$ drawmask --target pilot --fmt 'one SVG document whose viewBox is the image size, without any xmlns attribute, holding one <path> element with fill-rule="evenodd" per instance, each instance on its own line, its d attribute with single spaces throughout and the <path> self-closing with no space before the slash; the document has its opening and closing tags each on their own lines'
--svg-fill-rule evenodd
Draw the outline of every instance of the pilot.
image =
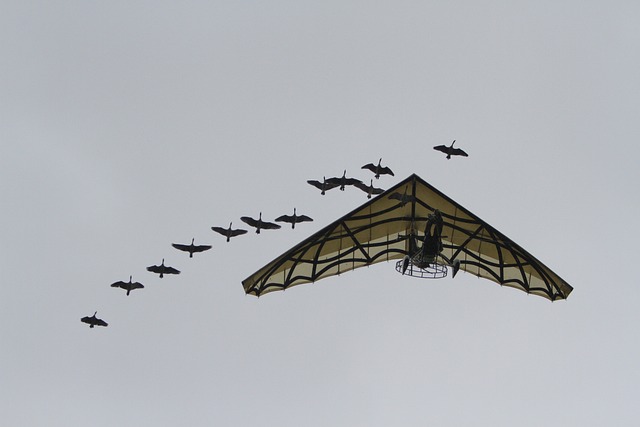
<svg viewBox="0 0 640 427">
<path fill-rule="evenodd" d="M 426 224 L 425 229 L 425 235 L 428 234 L 439 237 L 440 239 L 441 235 L 443 226 L 443 221 L 442 216 L 439 210 L 435 209 L 433 213 L 428 215 Z"/>
<path fill-rule="evenodd" d="M 430 263 L 435 262 L 436 257 L 442 250 L 441 234 L 443 226 L 443 221 L 440 212 L 436 209 L 433 213 L 428 216 L 425 228 L 425 234 L 421 251 L 421 256 L 422 260 L 426 265 L 428 267 Z"/>
</svg>

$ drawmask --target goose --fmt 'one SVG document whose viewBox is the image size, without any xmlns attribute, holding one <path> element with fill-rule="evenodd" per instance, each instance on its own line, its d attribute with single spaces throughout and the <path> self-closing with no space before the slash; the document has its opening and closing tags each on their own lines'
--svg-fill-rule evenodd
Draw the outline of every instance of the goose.
<svg viewBox="0 0 640 427">
<path fill-rule="evenodd" d="M 313 221 L 313 219 L 305 215 L 297 215 L 296 213 L 296 209 L 294 206 L 294 210 L 293 215 L 283 215 L 275 219 L 276 222 L 286 222 L 291 223 L 293 229 L 295 228 L 295 224 L 301 222 L 308 222 Z"/>
<path fill-rule="evenodd" d="M 124 289 L 127 291 L 126 295 L 128 296 L 132 290 L 137 289 L 141 289 L 145 287 L 140 283 L 138 282 L 132 282 L 132 276 L 130 276 L 129 282 L 119 281 L 112 284 L 111 283 L 111 287 Z"/>
<path fill-rule="evenodd" d="M 180 274 L 180 271 L 172 267 L 164 265 L 164 258 L 161 265 L 155 265 L 147 267 L 147 271 L 148 271 L 159 274 L 159 278 L 163 278 L 164 274 Z"/>
<path fill-rule="evenodd" d="M 405 188 L 405 190 L 403 194 L 401 194 L 397 192 L 395 192 L 388 196 L 389 199 L 395 199 L 400 201 L 402 207 L 403 206 L 407 203 L 415 201 L 415 197 L 411 195 L 407 195 L 407 188 Z"/>
<path fill-rule="evenodd" d="M 109 325 L 103 320 L 96 317 L 97 311 L 95 311 L 93 316 L 86 316 L 81 318 L 81 322 L 89 324 L 90 329 L 95 327 L 93 326 L 101 326 L 105 327 Z"/>
<path fill-rule="evenodd" d="M 387 174 L 393 176 L 394 176 L 394 174 L 390 168 L 381 166 L 381 162 L 382 158 L 380 158 L 378 164 L 376 165 L 372 164 L 374 163 L 369 163 L 361 167 L 361 169 L 367 169 L 374 173 L 376 179 L 379 179 L 380 175 Z"/>
<path fill-rule="evenodd" d="M 279 225 L 274 223 L 263 221 L 261 218 L 261 211 L 260 213 L 258 221 L 248 216 L 244 216 L 240 218 L 242 221 L 251 226 L 256 228 L 256 234 L 260 234 L 261 229 L 279 229 L 282 227 Z"/>
<path fill-rule="evenodd" d="M 187 252 L 189 253 L 189 257 L 192 258 L 194 253 L 202 252 L 208 250 L 212 248 L 212 246 L 208 245 L 194 245 L 194 238 L 192 238 L 192 241 L 190 245 L 180 244 L 173 243 L 172 246 L 177 249 L 181 251 Z"/>
<path fill-rule="evenodd" d="M 453 146 L 456 141 L 455 139 L 450 146 L 441 145 L 433 147 L 434 149 L 442 152 L 446 154 L 447 154 L 447 159 L 450 159 L 452 155 L 458 155 L 466 157 L 468 157 L 468 154 L 464 151 L 463 150 L 458 148 L 454 148 Z"/>
<path fill-rule="evenodd" d="M 321 195 L 325 195 L 325 192 L 334 188 L 338 186 L 340 184 L 332 184 L 328 183 L 325 177 L 323 177 L 323 182 L 320 182 L 316 180 L 307 180 L 307 183 L 321 190 Z"/>
<path fill-rule="evenodd" d="M 354 185 L 358 183 L 363 183 L 359 180 L 354 178 L 350 178 L 346 177 L 346 170 L 344 170 L 342 177 L 334 177 L 327 180 L 327 182 L 331 184 L 335 184 L 340 186 L 339 189 L 344 192 L 346 184 L 347 185 Z"/>
<path fill-rule="evenodd" d="M 363 183 L 355 184 L 354 185 L 358 188 L 367 193 L 367 198 L 370 199 L 374 193 L 376 195 L 384 192 L 384 190 L 383 189 L 374 187 L 372 183 L 373 182 L 372 178 L 369 186 Z"/>
<path fill-rule="evenodd" d="M 232 229 L 232 222 L 231 222 L 228 229 L 222 228 L 223 227 L 212 226 L 211 229 L 216 232 L 223 235 L 224 236 L 226 236 L 226 242 L 229 242 L 231 237 L 242 235 L 248 232 L 244 229 Z"/>
</svg>

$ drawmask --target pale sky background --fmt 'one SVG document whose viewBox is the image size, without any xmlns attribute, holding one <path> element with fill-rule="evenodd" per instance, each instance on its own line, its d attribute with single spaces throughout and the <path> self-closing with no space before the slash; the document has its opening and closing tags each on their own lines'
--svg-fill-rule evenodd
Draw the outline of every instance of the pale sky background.
<svg viewBox="0 0 640 427">
<path fill-rule="evenodd" d="M 77 1 L 31 2 L 3 0 L 0 6 L 0 287 L 0 422 L 7 426 L 543 426 L 633 426 L 640 417 L 640 303 L 636 264 L 638 252 L 640 101 L 640 3 L 635 1 L 437 2 L 262 1 L 204 2 Z M 347 173 L 368 182 L 372 175 L 359 167 L 380 158 L 396 173 L 375 183 L 386 189 L 414 172 L 525 248 L 575 287 L 568 300 L 555 303 L 463 273 L 452 279 L 430 281 L 398 276 L 389 262 L 257 298 L 245 295 L 240 281 L 293 245 L 368 200 L 357 188 L 322 196 L 304 181 Z M 238 237 L 227 244 L 210 226 L 244 226 L 239 216 L 262 216 L 269 221 L 294 209 L 315 219 L 313 223 Z M 215 247 L 191 259 L 169 246 L 174 242 L 189 243 L 192 238 Z M 448 161 L 431 147 L 453 141 L 471 156 Z M 161 279 L 144 269 L 164 259 L 183 274 Z M 131 276 L 146 287 L 129 295 L 108 285 Z M 97 311 L 110 327 L 90 329 L 78 319 Z"/>
</svg>

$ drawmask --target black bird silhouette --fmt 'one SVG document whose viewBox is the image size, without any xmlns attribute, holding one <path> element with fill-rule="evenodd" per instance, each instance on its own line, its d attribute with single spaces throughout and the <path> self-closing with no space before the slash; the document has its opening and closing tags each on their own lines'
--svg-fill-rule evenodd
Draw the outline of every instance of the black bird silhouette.
<svg viewBox="0 0 640 427">
<path fill-rule="evenodd" d="M 244 216 L 240 218 L 242 221 L 251 226 L 256 228 L 256 234 L 260 234 L 261 229 L 279 229 L 282 227 L 279 225 L 274 223 L 263 221 L 261 218 L 261 211 L 260 213 L 258 221 L 248 216 Z"/>
<path fill-rule="evenodd" d="M 126 296 L 127 295 L 128 296 L 129 295 L 131 290 L 144 288 L 144 287 L 141 283 L 137 282 L 132 282 L 132 276 L 130 276 L 129 282 L 119 281 L 112 284 L 111 283 L 111 287 L 117 288 L 121 288 L 127 290 Z"/>
<path fill-rule="evenodd" d="M 81 322 L 89 324 L 90 329 L 95 327 L 93 326 L 101 326 L 105 327 L 109 325 L 103 320 L 96 317 L 97 311 L 96 311 L 93 316 L 86 316 L 81 318 Z"/>
<path fill-rule="evenodd" d="M 384 191 L 383 189 L 374 187 L 372 183 L 372 179 L 370 185 L 367 185 L 363 183 L 358 184 L 354 184 L 356 187 L 367 193 L 367 198 L 371 198 L 373 194 L 377 195 L 383 193 Z"/>
<path fill-rule="evenodd" d="M 231 237 L 242 235 L 248 232 L 244 229 L 233 229 L 231 228 L 232 224 L 232 222 L 231 222 L 228 229 L 222 228 L 223 227 L 212 226 L 211 229 L 216 232 L 223 235 L 224 236 L 226 236 L 226 242 L 229 242 Z"/>
<path fill-rule="evenodd" d="M 345 170 L 342 177 L 337 177 L 329 178 L 326 182 L 331 184 L 335 184 L 341 186 L 338 188 L 342 191 L 344 191 L 346 185 L 354 185 L 358 183 L 363 183 L 359 180 L 354 178 L 350 178 L 346 177 L 346 170 Z"/>
<path fill-rule="evenodd" d="M 328 183 L 325 177 L 323 177 L 323 182 L 320 182 L 316 180 L 307 180 L 307 184 L 308 183 L 321 190 L 321 195 L 325 195 L 325 192 L 334 188 L 338 186 L 340 184 L 334 184 Z"/>
<path fill-rule="evenodd" d="M 367 164 L 361 167 L 361 169 L 367 169 L 371 171 L 375 174 L 375 179 L 379 179 L 380 175 L 387 174 L 393 176 L 394 176 L 394 174 L 390 168 L 381 166 L 381 162 L 382 158 L 380 158 L 378 163 L 379 164 L 375 165 L 372 163 Z"/>
<path fill-rule="evenodd" d="M 180 274 L 180 271 L 172 267 L 164 265 L 164 258 L 161 265 L 155 265 L 147 267 L 147 270 L 151 272 L 159 274 L 159 278 L 163 278 L 164 274 Z"/>
<path fill-rule="evenodd" d="M 275 219 L 276 222 L 286 222 L 291 223 L 293 229 L 295 228 L 295 224 L 301 222 L 308 222 L 313 221 L 313 219 L 305 215 L 297 215 L 296 212 L 296 208 L 294 208 L 294 212 L 293 215 L 283 215 Z"/>
<path fill-rule="evenodd" d="M 189 253 L 189 257 L 192 258 L 194 253 L 202 252 L 208 250 L 212 248 L 212 246 L 208 245 L 194 245 L 194 238 L 192 238 L 192 241 L 190 245 L 181 244 L 177 244 L 173 243 L 172 246 L 177 249 L 181 251 L 187 252 Z"/>
<path fill-rule="evenodd" d="M 450 159 L 452 155 L 458 155 L 466 157 L 468 157 L 468 154 L 464 151 L 463 150 L 458 148 L 454 148 L 453 146 L 456 141 L 455 139 L 450 146 L 441 145 L 433 147 L 434 149 L 442 152 L 446 154 L 447 154 L 447 159 Z"/>
<path fill-rule="evenodd" d="M 403 194 L 401 194 L 397 192 L 395 192 L 388 196 L 389 199 L 395 199 L 400 201 L 402 207 L 403 206 L 407 203 L 415 201 L 415 197 L 411 195 L 407 195 L 407 188 L 405 188 L 405 190 Z"/>
</svg>

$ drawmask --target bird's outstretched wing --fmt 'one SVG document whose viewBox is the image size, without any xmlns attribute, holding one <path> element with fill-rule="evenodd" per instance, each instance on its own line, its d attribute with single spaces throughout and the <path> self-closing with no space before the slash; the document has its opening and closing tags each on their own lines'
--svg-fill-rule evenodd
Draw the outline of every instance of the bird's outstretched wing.
<svg viewBox="0 0 640 427">
<path fill-rule="evenodd" d="M 378 172 L 377 171 L 377 166 L 372 163 L 368 163 L 368 164 L 362 166 L 361 169 L 367 169 L 374 173 Z"/>
<path fill-rule="evenodd" d="M 164 274 L 180 274 L 180 271 L 172 267 L 166 266 L 164 268 Z"/>
<path fill-rule="evenodd" d="M 122 288 L 124 286 L 128 284 L 128 282 L 120 281 L 116 282 L 115 282 L 109 286 L 117 288 Z"/>
<path fill-rule="evenodd" d="M 308 216 L 304 215 L 299 215 L 297 218 L 297 222 L 311 222 L 314 220 Z"/>
<path fill-rule="evenodd" d="M 262 221 L 261 228 L 266 229 L 279 229 L 282 227 L 279 225 L 274 223 Z"/>
<path fill-rule="evenodd" d="M 108 323 L 101 319 L 96 318 L 94 324 L 98 326 L 104 326 L 104 327 L 108 326 Z"/>
<path fill-rule="evenodd" d="M 257 227 L 258 225 L 258 221 L 252 218 L 247 216 L 244 216 L 240 218 L 240 219 L 247 224 L 253 227 Z"/>
<path fill-rule="evenodd" d="M 295 221 L 296 217 L 292 216 L 293 215 L 281 215 L 274 220 L 277 222 L 286 222 L 291 223 Z"/>
<path fill-rule="evenodd" d="M 387 174 L 389 175 L 394 176 L 394 174 L 392 170 L 388 167 L 381 167 L 380 171 L 378 172 L 381 174 Z"/>
<path fill-rule="evenodd" d="M 444 145 L 437 145 L 439 146 L 434 146 L 433 149 L 444 153 L 447 154 L 448 154 L 448 147 Z"/>
<path fill-rule="evenodd" d="M 155 265 L 154 265 L 146 267 L 147 271 L 155 273 L 159 273 L 163 272 L 163 267 L 161 266 Z"/>
<path fill-rule="evenodd" d="M 466 157 L 468 157 L 468 154 L 464 151 L 461 149 L 457 148 L 453 148 L 451 152 L 452 155 L 458 155 Z"/>
<path fill-rule="evenodd" d="M 216 226 L 212 226 L 211 229 L 216 232 L 218 233 L 226 236 L 228 231 L 228 229 Z"/>
<path fill-rule="evenodd" d="M 317 188 L 318 189 L 323 189 L 323 183 L 320 182 L 316 180 L 307 180 L 307 183 Z"/>
<path fill-rule="evenodd" d="M 367 184 L 361 183 L 363 184 L 356 184 L 355 186 L 363 191 L 368 193 L 369 191 L 369 186 L 365 185 Z"/>
</svg>

